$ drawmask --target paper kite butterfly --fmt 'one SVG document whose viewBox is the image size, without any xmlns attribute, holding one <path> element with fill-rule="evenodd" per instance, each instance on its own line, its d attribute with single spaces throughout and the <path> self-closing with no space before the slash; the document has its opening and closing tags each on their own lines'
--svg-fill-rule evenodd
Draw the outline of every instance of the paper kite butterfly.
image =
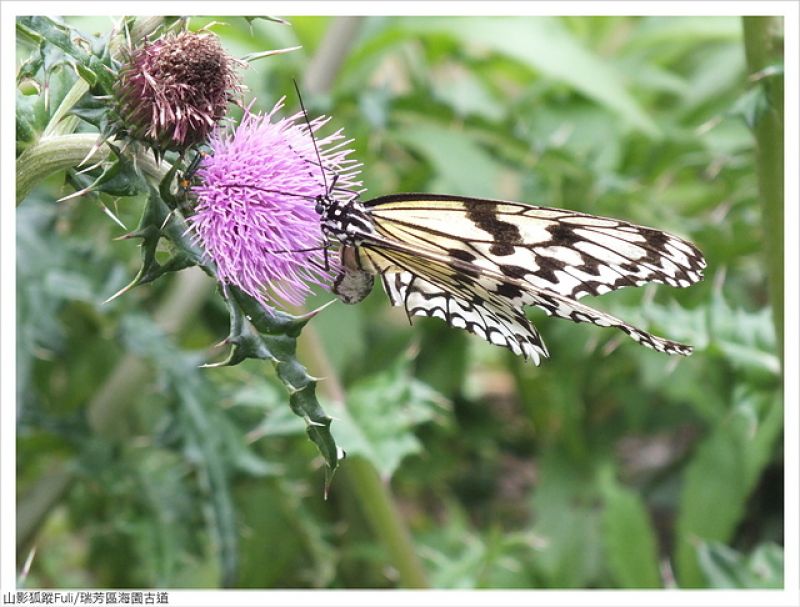
<svg viewBox="0 0 800 607">
<path fill-rule="evenodd" d="M 333 195 L 336 176 L 329 186 L 322 170 L 325 193 L 315 197 L 315 208 L 321 219 L 321 229 L 330 244 L 340 244 L 341 270 L 332 287 L 335 294 L 346 303 L 357 303 L 368 295 L 378 275 L 393 306 L 402 306 L 409 316 L 433 316 L 536 363 L 549 354 L 539 333 L 525 315 L 524 306 L 533 306 L 560 318 L 620 329 L 640 344 L 667 354 L 690 355 L 692 347 L 653 335 L 578 301 L 584 297 L 653 281 L 683 288 L 701 280 L 706 262 L 696 246 L 672 234 L 618 220 L 565 210 L 510 202 L 437 194 L 395 194 L 361 202 L 357 194 L 343 201 Z"/>
<path fill-rule="evenodd" d="M 657 282 L 683 288 L 700 280 L 706 262 L 693 244 L 664 232 L 616 220 L 558 209 L 532 206 L 519 203 L 434 194 L 396 194 L 361 202 L 354 198 L 343 202 L 326 195 L 317 198 L 323 234 L 341 244 L 342 269 L 332 289 L 346 303 L 359 303 L 371 290 L 374 276 L 380 276 L 392 305 L 404 307 L 409 317 L 417 315 L 435 317 L 534 361 L 549 355 L 543 340 L 524 313 L 523 306 L 537 306 L 548 314 L 578 322 L 618 328 L 643 345 L 668 354 L 690 355 L 692 347 L 660 338 L 577 301 L 587 295 L 599 295 L 619 288 Z"/>
</svg>

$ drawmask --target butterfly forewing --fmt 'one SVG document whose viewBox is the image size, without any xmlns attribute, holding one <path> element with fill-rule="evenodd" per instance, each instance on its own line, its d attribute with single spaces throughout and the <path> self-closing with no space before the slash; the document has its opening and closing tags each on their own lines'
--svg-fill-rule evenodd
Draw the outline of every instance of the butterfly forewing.
<svg viewBox="0 0 800 607">
<path fill-rule="evenodd" d="M 525 281 L 537 289 L 545 289 L 576 300 L 587 295 L 598 295 L 627 286 L 637 286 L 649 282 L 659 282 L 682 288 L 700 280 L 706 261 L 693 245 L 667 233 L 613 219 L 597 217 L 565 210 L 532 206 L 518 203 L 429 194 L 402 194 L 374 199 L 365 203 L 379 233 L 386 238 L 429 250 Z"/>
</svg>

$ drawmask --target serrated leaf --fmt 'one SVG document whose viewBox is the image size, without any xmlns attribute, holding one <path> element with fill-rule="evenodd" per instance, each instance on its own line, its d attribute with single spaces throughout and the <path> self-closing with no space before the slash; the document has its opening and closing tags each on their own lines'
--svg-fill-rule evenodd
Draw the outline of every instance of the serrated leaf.
<svg viewBox="0 0 800 607">
<path fill-rule="evenodd" d="M 141 250 L 142 265 L 133 280 L 109 299 L 115 298 L 133 288 L 150 282 L 167 273 L 178 271 L 194 265 L 199 265 L 201 254 L 188 235 L 185 223 L 178 215 L 170 211 L 161 199 L 156 189 L 150 187 L 150 194 L 147 200 L 137 229 L 124 237 L 127 238 L 139 238 L 143 241 L 140 246 Z M 174 246 L 174 254 L 164 263 L 157 262 L 156 253 L 160 241 L 166 234 Z"/>
<path fill-rule="evenodd" d="M 147 190 L 147 185 L 144 180 L 136 171 L 131 161 L 123 156 L 115 155 L 112 160 L 103 164 L 99 169 L 86 173 L 81 173 L 73 170 L 70 175 L 70 179 L 76 186 L 79 192 L 92 193 L 105 193 L 110 195 L 123 197 L 134 196 Z M 106 141 L 106 145 L 114 149 L 114 145 Z"/>
<path fill-rule="evenodd" d="M 74 44 L 70 35 L 71 28 L 46 16 L 24 16 L 18 18 L 17 29 L 33 39 L 37 39 L 40 43 L 45 42 L 56 47 L 67 54 L 82 62 L 86 62 L 89 55 L 81 47 Z"/>
<path fill-rule="evenodd" d="M 331 419 L 320 406 L 315 394 L 316 382 L 308 373 L 306 369 L 295 357 L 296 335 L 314 313 L 301 317 L 294 317 L 281 313 L 272 317 L 260 304 L 236 287 L 226 287 L 226 299 L 230 316 L 230 333 L 226 341 L 232 346 L 226 359 L 214 366 L 225 366 L 236 365 L 249 358 L 272 361 L 278 377 L 286 387 L 289 394 L 289 405 L 294 413 L 305 420 L 307 434 L 315 444 L 326 461 L 326 487 L 330 482 L 342 456 L 330 431 Z M 279 333 L 279 328 L 287 332 L 283 335 Z"/>
<path fill-rule="evenodd" d="M 719 347 L 735 368 L 777 378 L 780 373 L 780 361 L 775 351 L 776 347 L 773 322 L 768 308 L 764 308 L 754 313 L 738 308 L 732 308 L 721 295 L 715 295 L 709 314 L 709 328 L 714 344 Z"/>
<path fill-rule="evenodd" d="M 447 401 L 427 385 L 414 378 L 409 372 L 410 362 L 402 358 L 387 370 L 360 380 L 348 390 L 346 407 L 337 414 L 336 437 L 350 455 L 359 455 L 370 461 L 383 479 L 390 479 L 404 458 L 421 451 L 421 445 L 414 433 L 415 427 L 435 419 L 439 410 Z"/>
<path fill-rule="evenodd" d="M 49 74 L 53 69 L 66 63 L 71 64 L 77 72 L 92 88 L 96 93 L 106 95 L 112 92 L 116 76 L 108 49 L 107 39 L 87 36 L 73 27 L 44 16 L 27 16 L 18 18 L 17 32 L 38 43 L 39 57 L 31 68 L 26 68 L 26 73 L 35 66 L 44 69 L 44 84 L 46 89 Z M 83 45 L 78 42 L 83 41 Z"/>
<path fill-rule="evenodd" d="M 780 362 L 776 352 L 776 345 L 770 309 L 766 307 L 753 311 L 731 306 L 721 293 L 714 293 L 710 305 L 693 309 L 685 309 L 673 301 L 666 305 L 653 303 L 645 307 L 634 308 L 614 307 L 615 311 L 632 322 L 668 330 L 671 338 L 691 344 L 699 352 L 704 350 L 721 355 L 739 372 L 765 383 L 772 383 L 778 378 L 780 371 Z"/>
<path fill-rule="evenodd" d="M 88 123 L 96 127 L 100 133 L 105 133 L 107 128 L 108 120 L 108 107 L 106 101 L 90 94 L 87 94 L 71 109 L 70 114 L 77 116 Z"/>
<path fill-rule="evenodd" d="M 298 337 L 304 326 L 325 306 L 302 316 L 296 317 L 277 310 L 268 311 L 253 298 L 248 296 L 242 291 L 235 287 L 230 287 L 232 293 L 248 318 L 259 331 L 267 335 L 280 335 L 284 334 L 290 337 Z"/>
<path fill-rule="evenodd" d="M 273 464 L 256 455 L 245 445 L 243 436 L 231 423 L 220 408 L 216 392 L 208 382 L 205 372 L 198 368 L 196 355 L 188 355 L 179 350 L 149 318 L 136 315 L 127 315 L 122 324 L 123 340 L 130 350 L 151 361 L 177 394 L 186 444 L 187 456 L 201 471 L 207 484 L 206 489 L 214 511 L 213 521 L 218 539 L 224 586 L 233 585 L 238 567 L 236 515 L 230 491 L 231 474 L 234 469 L 244 470 L 252 475 L 264 476 L 273 474 L 278 470 Z"/>
</svg>

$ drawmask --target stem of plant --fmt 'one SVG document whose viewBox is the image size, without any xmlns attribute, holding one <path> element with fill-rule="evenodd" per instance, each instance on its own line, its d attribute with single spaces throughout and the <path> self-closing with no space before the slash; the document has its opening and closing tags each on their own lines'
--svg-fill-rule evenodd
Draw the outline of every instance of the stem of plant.
<svg viewBox="0 0 800 607">
<path fill-rule="evenodd" d="M 364 512 L 373 531 L 380 539 L 386 548 L 392 563 L 396 567 L 402 585 L 407 588 L 430 588 L 426 573 L 415 550 L 411 535 L 395 503 L 389 485 L 382 480 L 372 464 L 362 457 L 356 456 L 344 461 L 340 474 L 357 497 L 359 503 Z M 318 336 L 312 326 L 306 326 L 300 338 L 300 347 L 306 352 L 314 367 L 315 373 L 325 378 L 317 387 L 335 407 L 345 407 L 345 394 L 343 388 Z"/>
<path fill-rule="evenodd" d="M 784 238 L 784 136 L 783 132 L 784 86 L 782 73 L 769 75 L 764 72 L 769 67 L 783 64 L 783 42 L 782 19 L 777 17 L 743 17 L 744 44 L 750 78 L 756 80 L 756 85 L 764 88 L 767 101 L 767 109 L 757 117 L 752 129 L 756 140 L 756 158 L 758 179 L 762 210 L 762 222 L 765 240 L 764 247 L 767 265 L 767 273 L 779 355 L 783 362 L 784 284 L 784 265 L 783 260 Z"/>
<path fill-rule="evenodd" d="M 99 134 L 73 134 L 53 136 L 41 139 L 26 149 L 16 161 L 16 201 L 18 205 L 23 201 L 34 187 L 54 173 L 75 167 L 85 159 L 98 140 Z M 146 174 L 159 178 L 164 175 L 164 170 L 154 162 L 152 157 L 142 153 L 137 159 Z M 103 144 L 94 154 L 90 162 L 95 163 L 106 158 L 111 151 Z"/>
</svg>

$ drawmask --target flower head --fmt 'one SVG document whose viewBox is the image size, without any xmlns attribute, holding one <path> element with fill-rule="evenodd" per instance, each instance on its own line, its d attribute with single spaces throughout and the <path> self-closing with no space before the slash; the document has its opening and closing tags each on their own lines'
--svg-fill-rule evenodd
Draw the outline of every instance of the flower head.
<svg viewBox="0 0 800 607">
<path fill-rule="evenodd" d="M 208 32 L 196 33 L 187 31 L 174 35 L 170 35 L 132 50 L 125 65 L 121 68 L 114 92 L 119 128 L 134 139 L 146 142 L 158 153 L 168 150 L 181 150 L 205 140 L 225 113 L 232 95 L 241 88 L 234 68 L 234 60 L 225 52 L 216 36 Z"/>
<path fill-rule="evenodd" d="M 274 118 L 284 103 L 282 99 L 270 113 L 262 115 L 246 112 L 236 130 L 217 129 L 208 142 L 214 153 L 204 159 L 197 172 L 200 184 L 192 189 L 197 202 L 189 221 L 197 240 L 216 267 L 217 277 L 221 282 L 237 286 L 255 298 L 269 310 L 270 304 L 281 301 L 296 305 L 302 304 L 314 284 L 323 286 L 329 284 L 337 262 L 333 256 L 328 256 L 328 270 L 325 265 L 326 254 L 319 216 L 315 211 L 314 197 L 326 193 L 325 186 L 338 174 L 337 190 L 356 190 L 362 183 L 356 180 L 360 163 L 347 157 L 350 153 L 341 131 L 317 140 L 322 167 L 317 160 L 312 134 L 329 121 L 322 116 L 310 122 L 311 134 L 302 113 L 286 118 Z"/>
</svg>

